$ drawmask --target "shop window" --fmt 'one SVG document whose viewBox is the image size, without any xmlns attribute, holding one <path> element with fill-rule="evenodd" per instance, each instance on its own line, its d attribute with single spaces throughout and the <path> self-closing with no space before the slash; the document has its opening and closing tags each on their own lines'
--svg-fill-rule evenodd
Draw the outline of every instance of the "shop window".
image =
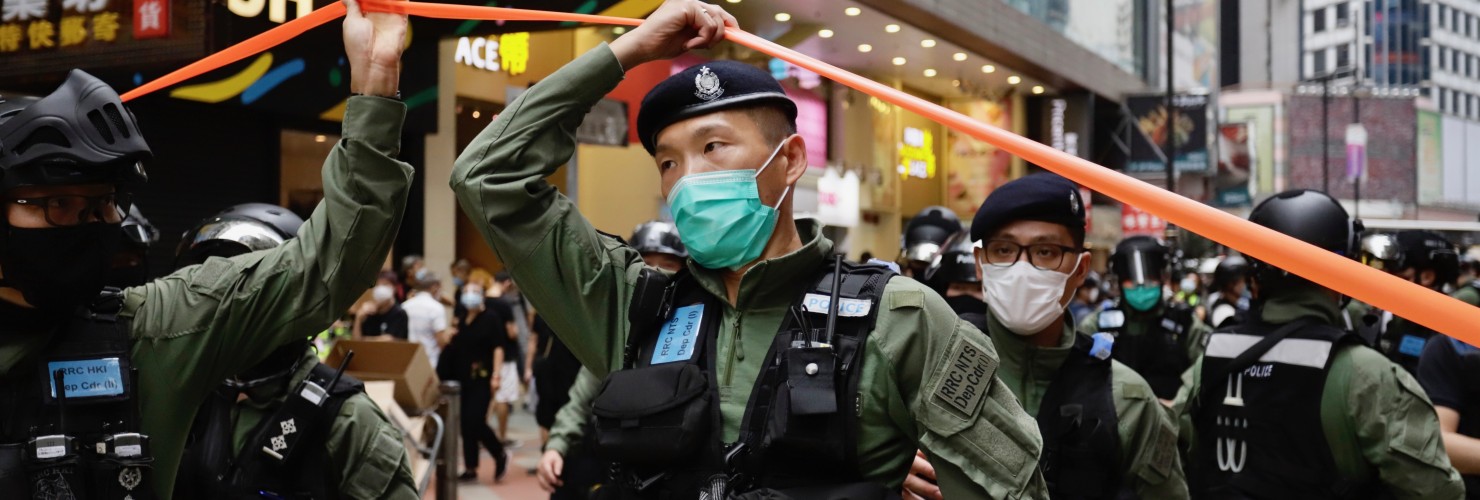
<svg viewBox="0 0 1480 500">
<path fill-rule="evenodd" d="M 1325 8 L 1313 10 L 1311 14 L 1313 25 L 1313 32 L 1317 34 L 1326 30 Z"/>
<path fill-rule="evenodd" d="M 1337 27 L 1344 27 L 1350 24 L 1350 18 L 1349 5 L 1345 2 L 1335 5 L 1335 15 L 1336 19 L 1335 23 Z"/>
</svg>

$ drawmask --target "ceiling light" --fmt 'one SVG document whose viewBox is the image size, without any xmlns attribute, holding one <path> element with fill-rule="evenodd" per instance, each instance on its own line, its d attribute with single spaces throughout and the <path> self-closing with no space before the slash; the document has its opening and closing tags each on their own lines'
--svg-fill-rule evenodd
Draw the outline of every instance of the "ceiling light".
<svg viewBox="0 0 1480 500">
<path fill-rule="evenodd" d="M 927 69 L 922 73 L 927 77 L 934 77 L 937 75 L 937 71 L 934 69 Z"/>
<path fill-rule="evenodd" d="M 953 55 L 953 59 L 956 61 L 965 61 L 968 55 L 963 52 L 958 52 Z"/>
<path fill-rule="evenodd" d="M 1036 94 L 1035 95 L 1044 93 L 1044 87 L 1034 85 L 1031 90 L 1032 94 Z"/>
<path fill-rule="evenodd" d="M 327 137 L 324 135 L 316 135 L 315 138 L 315 142 L 317 143 L 321 143 L 326 142 Z"/>
<path fill-rule="evenodd" d="M 903 57 L 895 57 L 892 59 L 892 63 L 897 66 L 903 65 L 907 62 L 905 58 Z"/>
<path fill-rule="evenodd" d="M 926 48 L 932 48 L 936 46 L 936 41 L 932 39 L 923 39 L 920 43 L 921 47 Z"/>
<path fill-rule="evenodd" d="M 952 81 L 953 88 L 954 87 L 959 87 L 961 86 L 961 82 L 958 78 Z"/>
<path fill-rule="evenodd" d="M 983 65 L 981 69 L 983 73 L 992 73 L 996 71 L 996 69 L 994 65 L 987 64 L 989 65 Z"/>
<path fill-rule="evenodd" d="M 822 38 L 830 38 L 834 36 L 833 30 L 827 29 L 822 29 L 818 31 L 818 36 Z"/>
<path fill-rule="evenodd" d="M 476 110 L 471 113 L 472 118 L 476 119 L 480 118 L 481 114 L 481 112 Z"/>
<path fill-rule="evenodd" d="M 845 14 L 848 16 L 859 16 L 861 13 L 861 9 L 857 7 L 849 7 L 845 9 Z"/>
<path fill-rule="evenodd" d="M 885 26 L 885 31 L 888 33 L 895 33 L 899 32 L 901 28 L 898 24 L 890 24 Z"/>
<path fill-rule="evenodd" d="M 869 44 L 861 44 L 858 46 L 858 50 L 863 53 L 867 53 L 872 51 L 873 47 Z"/>
<path fill-rule="evenodd" d="M 774 16 L 775 20 L 779 22 L 787 22 L 791 20 L 791 15 L 785 12 L 781 12 Z"/>
<path fill-rule="evenodd" d="M 729 4 L 730 3 L 740 3 L 741 0 L 727 0 Z"/>
<path fill-rule="evenodd" d="M 1021 82 L 1021 78 L 1015 75 L 1007 77 L 1007 82 L 1011 85 L 1016 85 Z"/>
</svg>

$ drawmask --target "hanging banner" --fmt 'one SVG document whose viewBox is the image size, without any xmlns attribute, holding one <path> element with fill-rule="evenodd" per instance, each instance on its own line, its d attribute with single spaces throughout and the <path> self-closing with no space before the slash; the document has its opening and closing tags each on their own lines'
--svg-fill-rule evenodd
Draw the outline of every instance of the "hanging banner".
<svg viewBox="0 0 1480 500">
<path fill-rule="evenodd" d="M 1167 222 L 1159 216 L 1145 211 L 1133 205 L 1127 204 L 1122 204 L 1122 237 L 1127 237 L 1139 235 L 1151 236 L 1159 239 L 1164 237 L 1167 226 Z"/>
<path fill-rule="evenodd" d="M 1223 207 L 1250 206 L 1252 199 L 1250 192 L 1251 172 L 1257 156 L 1252 136 L 1255 128 L 1253 123 L 1224 123 L 1219 126 L 1219 155 L 1218 168 L 1214 183 L 1215 194 L 1213 200 L 1214 205 Z"/>
</svg>

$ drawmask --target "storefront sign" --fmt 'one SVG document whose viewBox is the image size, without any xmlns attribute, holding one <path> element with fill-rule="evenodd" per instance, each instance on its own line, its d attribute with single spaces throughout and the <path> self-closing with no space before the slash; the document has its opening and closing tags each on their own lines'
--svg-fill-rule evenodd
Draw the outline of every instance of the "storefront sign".
<svg viewBox="0 0 1480 500">
<path fill-rule="evenodd" d="M 167 0 L 133 0 L 133 39 L 148 39 L 168 37 L 170 33 L 170 7 Z"/>
<path fill-rule="evenodd" d="M 227 0 L 226 4 L 229 11 L 238 16 L 246 18 L 253 18 L 258 16 L 266 9 L 268 13 L 268 20 L 274 23 L 283 23 L 289 20 L 287 16 L 287 3 L 291 1 L 295 6 L 295 12 L 294 19 L 306 16 L 314 10 L 314 0 Z"/>
<path fill-rule="evenodd" d="M 80 68 L 111 83 L 109 69 L 126 71 L 198 58 L 205 50 L 203 8 L 182 0 L 0 0 L 0 62 L 0 85 L 11 91 L 46 93 L 63 79 L 70 69 Z M 193 10 L 186 9 L 186 5 L 195 5 Z M 171 1 L 178 2 L 172 9 Z"/>
<path fill-rule="evenodd" d="M 1219 126 L 1219 156 L 1218 169 L 1214 181 L 1215 193 L 1213 203 L 1217 206 L 1249 206 L 1253 199 L 1250 192 L 1251 172 L 1257 156 L 1252 139 L 1255 127 L 1253 123 L 1226 123 Z"/>
<path fill-rule="evenodd" d="M 900 163 L 898 167 L 898 171 L 902 177 L 914 177 L 922 179 L 930 179 L 936 175 L 936 159 L 933 148 L 933 138 L 930 132 L 911 127 L 905 127 L 903 134 L 903 139 L 899 149 Z"/>
<path fill-rule="evenodd" d="M 489 71 L 506 71 L 512 76 L 525 73 L 529 57 L 529 32 L 520 32 L 485 37 L 460 37 L 455 52 L 455 62 Z"/>
<path fill-rule="evenodd" d="M 826 225 L 844 227 L 856 227 L 859 222 L 860 179 L 855 172 L 849 171 L 841 175 L 834 169 L 828 167 L 818 182 L 818 205 L 817 218 L 819 222 Z"/>
<path fill-rule="evenodd" d="M 1050 132 L 1051 146 L 1059 151 L 1078 156 L 1078 142 L 1079 134 L 1075 132 L 1068 132 L 1064 130 L 1065 115 L 1068 105 L 1068 100 L 1060 98 L 1055 98 L 1050 101 Z"/>
<path fill-rule="evenodd" d="M 1166 221 L 1155 215 L 1128 204 L 1122 204 L 1122 238 L 1137 235 L 1143 235 L 1162 238 L 1165 233 L 1167 225 Z"/>
</svg>

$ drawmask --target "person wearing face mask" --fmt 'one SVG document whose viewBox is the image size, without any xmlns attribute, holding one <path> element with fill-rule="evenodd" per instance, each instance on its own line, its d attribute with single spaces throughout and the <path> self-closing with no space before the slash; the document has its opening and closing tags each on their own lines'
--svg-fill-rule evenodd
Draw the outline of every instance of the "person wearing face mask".
<svg viewBox="0 0 1480 500">
<path fill-rule="evenodd" d="M 922 281 L 936 290 L 962 319 L 983 331 L 987 329 L 986 315 L 987 311 L 982 292 L 982 286 L 975 259 L 975 245 L 968 232 L 960 231 L 946 239 L 921 276 Z"/>
<path fill-rule="evenodd" d="M 1149 236 L 1132 236 L 1121 241 L 1115 248 L 1110 259 L 1111 276 L 1120 283 L 1121 295 L 1113 307 L 1090 315 L 1079 323 L 1079 330 L 1089 334 L 1103 332 L 1115 336 L 1114 358 L 1137 372 L 1149 382 L 1158 399 L 1168 404 L 1175 398 L 1182 374 L 1201 353 L 1204 338 L 1211 329 L 1194 316 L 1192 308 L 1185 303 L 1165 300 L 1163 286 L 1169 271 L 1170 251 L 1161 241 Z"/>
<path fill-rule="evenodd" d="M 506 473 L 509 459 L 502 442 L 487 422 L 488 411 L 496 392 L 501 390 L 503 383 L 517 384 L 517 376 L 511 379 L 503 368 L 514 365 L 507 346 L 514 331 L 512 311 L 500 302 L 486 296 L 483 287 L 475 283 L 466 283 L 457 297 L 465 313 L 457 318 L 458 326 L 457 332 L 440 354 L 436 369 L 440 379 L 458 381 L 463 387 L 460 418 L 465 471 L 459 476 L 462 481 L 474 481 L 480 460 L 479 444 L 496 460 L 494 480 L 499 483 Z"/>
<path fill-rule="evenodd" d="M 405 448 L 399 441 L 399 431 L 364 392 L 362 382 L 320 362 L 307 336 L 277 348 L 267 359 L 226 380 L 214 390 L 197 412 L 188 436 L 182 465 L 173 490 L 177 498 L 248 498 L 268 492 L 283 498 L 378 498 L 413 499 L 418 497 Z M 225 259 L 282 246 L 293 239 L 305 221 L 283 207 L 259 203 L 236 205 L 205 219 L 185 233 L 175 259 L 178 268 L 200 265 L 213 258 Z M 281 423 L 290 421 L 295 439 L 278 448 L 273 439 L 284 435 Z M 306 391 L 323 402 L 311 406 L 293 400 Z M 266 447 L 287 458 L 279 460 L 259 451 Z"/>
<path fill-rule="evenodd" d="M 1076 185 L 1055 174 L 1033 174 L 1008 183 L 993 191 L 982 204 L 972 224 L 970 238 L 981 243 L 973 253 L 987 307 L 985 332 L 994 341 L 1002 360 L 998 376 L 1036 419 L 1044 441 L 1044 451 L 1038 460 L 1052 498 L 1188 498 L 1188 493 L 1176 448 L 1176 429 L 1144 378 L 1109 356 L 1118 347 L 1109 335 L 1077 334 L 1066 306 L 1089 272 L 1090 254 L 1084 249 L 1085 211 Z"/>
<path fill-rule="evenodd" d="M 359 95 L 348 98 L 343 134 L 324 163 L 324 201 L 296 239 L 272 249 L 206 262 L 128 289 L 105 288 L 108 266 L 116 253 L 131 192 L 146 183 L 144 164 L 152 155 L 136 118 L 111 87 L 80 70 L 70 71 L 56 91 L 40 99 L 0 98 L 0 327 L 0 491 L 6 497 L 171 498 L 187 432 L 196 410 L 222 380 L 258 364 L 278 347 L 324 329 L 368 288 L 400 222 L 414 171 L 396 158 L 405 106 L 395 100 L 405 15 L 363 12 L 351 1 L 343 24 L 345 52 L 351 71 L 350 89 Z"/>
<path fill-rule="evenodd" d="M 1221 328 L 1245 321 L 1249 306 L 1247 280 L 1248 265 L 1246 260 L 1238 255 L 1230 255 L 1219 260 L 1213 273 L 1212 285 L 1214 292 L 1208 296 L 1210 327 Z"/>
<path fill-rule="evenodd" d="M 919 447 L 934 459 L 941 491 L 959 498 L 1042 496 L 1043 484 L 1035 465 L 1041 442 L 1033 422 L 996 377 L 996 353 L 990 341 L 957 317 L 944 300 L 918 281 L 897 278 L 887 267 L 844 262 L 813 220 L 793 220 L 791 191 L 808 167 L 806 139 L 796 134 L 796 106 L 766 70 L 733 61 L 708 61 L 683 70 L 658 83 L 644 98 L 637 116 L 637 135 L 654 160 L 657 176 L 689 258 L 674 276 L 648 268 L 637 250 L 595 230 L 571 201 L 543 180 L 572 157 L 575 131 L 590 108 L 618 85 L 627 69 L 719 42 L 735 20 L 722 7 L 691 0 L 668 0 L 634 30 L 593 49 L 523 93 L 458 158 L 450 181 L 459 203 L 524 288 L 525 296 L 584 366 L 606 379 L 592 406 L 599 452 L 616 461 L 616 490 L 624 497 L 708 498 L 884 498 L 897 491 Z"/>
<path fill-rule="evenodd" d="M 383 274 L 371 292 L 370 300 L 363 303 L 356 309 L 352 329 L 352 338 L 356 340 L 409 340 L 408 319 L 407 315 L 395 298 L 395 274 L 387 275 Z"/>
<path fill-rule="evenodd" d="M 941 251 L 947 238 L 963 229 L 958 216 L 949 208 L 941 206 L 931 206 L 924 209 L 907 222 L 901 240 L 901 251 L 899 259 L 900 273 L 905 276 L 921 279 L 927 267 L 932 263 L 932 259 Z"/>
<path fill-rule="evenodd" d="M 1463 497 L 1464 486 L 1445 454 L 1438 417 L 1423 390 L 1412 376 L 1342 327 L 1341 294 L 1251 257 L 1250 285 L 1254 294 L 1248 321 L 1210 334 L 1205 353 L 1190 370 L 1190 382 L 1179 394 L 1174 410 L 1182 424 L 1181 438 L 1187 445 L 1189 481 L 1195 496 L 1210 498 L 1343 498 L 1450 499 Z M 1337 200 L 1318 191 L 1300 189 L 1278 193 L 1255 206 L 1248 220 L 1346 258 L 1354 257 L 1362 224 L 1350 218 Z"/>
<path fill-rule="evenodd" d="M 1380 235 L 1364 240 L 1363 257 L 1369 265 L 1419 285 L 1442 293 L 1444 284 L 1453 281 L 1458 274 L 1459 256 L 1450 242 L 1437 233 L 1420 230 L 1405 230 L 1392 235 Z M 1377 341 L 1375 347 L 1411 373 L 1415 373 L 1426 342 L 1438 332 L 1404 318 L 1397 317 L 1386 311 L 1370 308 L 1362 321 L 1375 327 Z"/>
</svg>

